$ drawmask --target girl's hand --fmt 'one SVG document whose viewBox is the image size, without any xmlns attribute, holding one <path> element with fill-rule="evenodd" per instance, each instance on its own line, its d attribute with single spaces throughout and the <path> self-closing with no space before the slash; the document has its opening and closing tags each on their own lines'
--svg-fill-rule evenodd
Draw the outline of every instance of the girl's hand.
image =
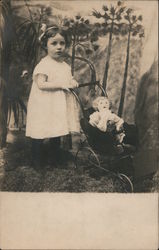
<svg viewBox="0 0 159 250">
<path fill-rule="evenodd" d="M 67 86 L 61 86 L 61 89 L 64 91 L 70 91 L 69 87 Z"/>
<path fill-rule="evenodd" d="M 73 88 L 77 88 L 79 86 L 78 82 L 73 78 L 75 77 L 72 77 L 71 82 L 70 86 L 71 85 L 70 87 Z"/>
</svg>

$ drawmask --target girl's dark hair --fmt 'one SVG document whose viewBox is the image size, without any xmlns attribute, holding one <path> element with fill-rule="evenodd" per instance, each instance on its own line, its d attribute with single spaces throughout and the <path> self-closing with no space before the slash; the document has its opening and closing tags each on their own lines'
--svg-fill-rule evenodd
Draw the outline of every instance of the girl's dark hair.
<svg viewBox="0 0 159 250">
<path fill-rule="evenodd" d="M 51 26 L 53 27 L 49 27 L 46 31 L 45 33 L 41 39 L 41 45 L 46 51 L 47 47 L 47 42 L 50 37 L 53 37 L 57 35 L 55 34 L 59 34 L 64 37 L 65 42 L 66 44 L 66 48 L 68 48 L 71 44 L 71 38 L 68 32 L 66 32 L 68 31 L 61 28 L 58 27 L 58 26 Z"/>
</svg>

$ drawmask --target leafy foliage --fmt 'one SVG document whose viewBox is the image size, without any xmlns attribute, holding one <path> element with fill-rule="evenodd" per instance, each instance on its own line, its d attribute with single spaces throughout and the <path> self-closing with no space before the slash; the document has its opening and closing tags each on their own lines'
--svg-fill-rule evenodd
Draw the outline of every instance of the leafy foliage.
<svg viewBox="0 0 159 250">
<path fill-rule="evenodd" d="M 11 55 L 12 45 L 15 41 L 14 26 L 13 27 L 12 14 L 10 2 L 9 0 L 5 1 L 3 0 L 1 3 L 1 7 L 2 13 L 1 17 L 0 34 L 1 41 L 0 46 L 1 58 L 2 62 L 0 76 L 0 87 L 1 91 L 0 96 L 0 112 L 1 116 L 0 123 L 0 147 L 4 147 L 6 142 L 7 130 L 7 120 L 9 104 L 9 97 L 8 99 L 9 94 L 7 90 L 8 83 L 10 71 L 11 59 Z M 12 107 L 13 107 L 15 103 L 13 100 L 13 104 Z"/>
<path fill-rule="evenodd" d="M 7 80 L 7 78 L 8 72 L 5 73 L 7 67 L 6 66 L 10 64 L 10 54 L 11 46 L 15 39 L 14 29 L 13 24 L 12 18 L 11 11 L 10 1 L 5 1 L 3 0 L 1 3 L 1 16 L 0 35 L 0 47 L 3 64 L 2 65 L 1 72 L 4 79 Z"/>
<path fill-rule="evenodd" d="M 73 42 L 74 40 L 74 39 L 78 42 L 82 42 L 87 40 L 90 32 L 91 32 L 91 30 L 90 23 L 88 19 L 84 19 L 84 18 L 80 16 L 77 16 L 73 19 L 65 18 L 63 21 L 63 26 L 66 27 L 67 31 L 70 35 L 72 39 Z"/>
<path fill-rule="evenodd" d="M 86 42 L 90 39 L 90 35 L 92 31 L 91 26 L 89 20 L 84 18 L 79 15 L 78 15 L 73 19 L 74 18 L 68 19 L 70 18 L 65 18 L 63 21 L 63 26 L 67 31 L 71 39 L 72 43 L 72 50 L 71 54 L 72 60 L 72 76 L 74 73 L 74 69 L 75 57 L 76 53 L 78 53 L 83 57 L 87 57 L 90 53 L 91 55 L 92 51 L 88 43 L 84 43 Z"/>
<path fill-rule="evenodd" d="M 26 16 L 26 17 L 20 20 L 19 21 L 16 17 L 15 20 L 19 22 L 16 23 L 17 30 L 17 34 L 19 41 L 21 53 L 28 64 L 32 66 L 33 69 L 35 65 L 38 57 L 38 53 L 40 45 L 38 39 L 40 35 L 40 31 L 42 23 L 48 23 L 49 19 L 52 15 L 52 11 L 50 7 L 45 7 L 44 5 L 40 4 L 34 5 L 28 4 L 27 0 L 25 0 L 25 4 L 22 9 L 26 9 L 28 12 L 29 17 Z"/>
</svg>

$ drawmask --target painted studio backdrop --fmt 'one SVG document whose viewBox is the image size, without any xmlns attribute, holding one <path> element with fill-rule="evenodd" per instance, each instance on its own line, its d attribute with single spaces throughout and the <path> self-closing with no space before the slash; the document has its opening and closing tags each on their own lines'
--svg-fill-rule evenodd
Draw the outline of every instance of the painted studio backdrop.
<svg viewBox="0 0 159 250">
<path fill-rule="evenodd" d="M 37 192 L 41 191 L 58 192 L 156 192 L 158 188 L 157 156 L 158 148 L 158 85 L 157 81 L 158 51 L 158 22 L 157 1 L 77 1 L 31 0 L 1 0 L 2 13 L 1 18 L 1 51 L 0 102 L 0 190 L 5 191 L 20 191 Z M 78 87 L 70 91 L 76 103 L 80 122 L 80 131 L 60 138 L 61 161 L 56 163 L 49 158 L 54 152 L 50 145 L 50 138 L 44 138 L 43 145 L 47 154 L 46 161 L 43 167 L 37 170 L 32 166 L 31 151 L 31 139 L 26 136 L 26 121 L 28 100 L 32 86 L 32 77 L 35 66 L 46 56 L 47 51 L 43 49 L 39 38 L 48 28 L 56 26 L 61 28 L 68 36 L 70 45 L 66 50 L 64 61 L 69 66 L 71 76 L 79 83 Z M 100 110 L 93 110 L 93 100 L 102 95 L 109 99 L 110 105 L 109 110 L 124 122 L 122 129 L 117 135 L 115 126 L 110 123 L 108 127 L 110 131 L 97 131 L 98 126 L 90 127 L 90 115 Z M 61 71 L 61 75 L 65 73 Z"/>
</svg>

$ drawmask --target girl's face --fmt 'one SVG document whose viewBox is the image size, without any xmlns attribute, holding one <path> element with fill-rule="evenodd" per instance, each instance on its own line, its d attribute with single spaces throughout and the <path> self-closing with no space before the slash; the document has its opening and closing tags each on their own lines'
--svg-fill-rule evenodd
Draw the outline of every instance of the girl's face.
<svg viewBox="0 0 159 250">
<path fill-rule="evenodd" d="M 47 42 L 47 46 L 48 54 L 51 58 L 58 60 L 59 59 L 63 56 L 65 49 L 66 45 L 64 37 L 63 36 L 62 37 L 59 33 L 54 36 L 55 37 L 50 37 Z"/>
</svg>

